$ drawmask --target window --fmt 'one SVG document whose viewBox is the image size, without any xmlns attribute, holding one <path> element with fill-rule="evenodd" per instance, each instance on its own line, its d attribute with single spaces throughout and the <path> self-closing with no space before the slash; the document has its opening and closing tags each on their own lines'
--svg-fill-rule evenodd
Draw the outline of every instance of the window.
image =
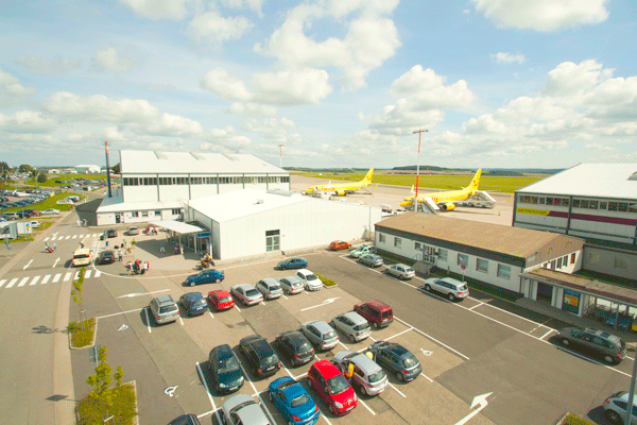
<svg viewBox="0 0 637 425">
<path fill-rule="evenodd" d="M 402 241 L 401 238 L 395 237 L 394 243 L 394 247 L 401 248 Z"/>
<path fill-rule="evenodd" d="M 539 197 L 538 199 L 538 203 L 543 205 L 544 204 L 545 204 L 546 199 L 543 197 Z"/>
<path fill-rule="evenodd" d="M 461 266 L 462 265 L 468 266 L 468 255 L 460 254 L 458 254 L 457 261 L 457 265 Z"/>
<path fill-rule="evenodd" d="M 142 211 L 141 214 L 142 217 L 147 217 L 149 216 L 149 212 L 147 211 Z"/>
<path fill-rule="evenodd" d="M 386 236 L 384 234 L 380 233 L 379 234 L 379 242 L 383 243 L 386 242 Z"/>
<path fill-rule="evenodd" d="M 580 206 L 580 200 L 578 199 L 574 199 L 572 205 L 575 208 L 579 208 Z"/>
<path fill-rule="evenodd" d="M 607 208 L 607 203 L 605 202 L 600 202 L 599 205 L 599 209 L 602 210 L 606 210 Z"/>
<path fill-rule="evenodd" d="M 498 277 L 503 279 L 510 280 L 511 272 L 511 267 L 506 265 L 500 264 L 498 264 L 497 273 Z"/>
<path fill-rule="evenodd" d="M 488 273 L 488 260 L 478 258 L 476 264 L 476 271 L 478 271 L 484 273 Z"/>
<path fill-rule="evenodd" d="M 628 204 L 626 203 L 619 203 L 618 206 L 618 211 L 621 212 L 627 212 L 628 208 Z"/>
<path fill-rule="evenodd" d="M 598 209 L 598 201 L 593 201 L 592 199 L 589 203 L 589 209 Z"/>
<path fill-rule="evenodd" d="M 626 270 L 627 268 L 627 263 L 625 259 L 617 257 L 615 257 L 614 262 L 614 268 L 617 269 L 621 269 Z"/>
<path fill-rule="evenodd" d="M 574 264 L 575 262 L 575 253 L 572 253 L 571 256 L 570 260 L 570 264 Z"/>
<path fill-rule="evenodd" d="M 276 251 L 280 250 L 280 230 L 271 230 L 266 232 L 266 252 Z"/>
<path fill-rule="evenodd" d="M 439 249 L 438 255 L 439 259 L 439 261 L 442 261 L 447 262 L 448 258 L 448 251 L 443 249 Z"/>
<path fill-rule="evenodd" d="M 558 269 L 562 268 L 562 258 L 559 258 L 557 261 L 557 267 Z"/>
<path fill-rule="evenodd" d="M 135 218 L 139 217 L 139 211 L 134 211 L 132 212 L 131 213 L 131 217 L 135 217 Z"/>
<path fill-rule="evenodd" d="M 568 266 L 569 262 L 568 261 L 568 256 L 564 256 L 563 259 L 563 264 L 565 267 Z"/>
<path fill-rule="evenodd" d="M 172 209 L 172 214 L 175 215 L 179 215 L 181 212 L 181 210 L 179 209 Z"/>
<path fill-rule="evenodd" d="M 580 205 L 581 208 L 588 208 L 589 201 L 587 200 L 581 200 Z"/>
<path fill-rule="evenodd" d="M 567 198 L 563 198 L 561 201 L 561 206 L 566 207 L 570 206 L 569 205 L 569 199 Z"/>
<path fill-rule="evenodd" d="M 418 251 L 422 251 L 423 249 L 422 244 L 419 242 L 415 242 L 414 247 L 415 250 Z"/>
<path fill-rule="evenodd" d="M 608 210 L 611 211 L 617 211 L 618 203 L 614 202 L 609 202 L 608 205 Z"/>
<path fill-rule="evenodd" d="M 553 198 L 547 198 L 546 201 L 546 205 L 553 205 Z"/>
<path fill-rule="evenodd" d="M 290 177 L 288 176 L 285 176 L 281 177 L 281 182 L 284 183 L 289 183 L 290 181 Z"/>
</svg>

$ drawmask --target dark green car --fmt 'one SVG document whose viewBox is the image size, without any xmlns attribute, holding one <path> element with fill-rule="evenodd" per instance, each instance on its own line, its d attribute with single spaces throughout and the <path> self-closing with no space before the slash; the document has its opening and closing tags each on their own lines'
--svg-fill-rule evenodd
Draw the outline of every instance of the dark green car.
<svg viewBox="0 0 637 425">
<path fill-rule="evenodd" d="M 219 394 L 228 394 L 239 390 L 244 383 L 244 377 L 239 360 L 231 349 L 229 345 L 225 344 L 216 347 L 212 349 L 209 355 L 210 371 L 215 387 L 215 391 Z"/>
</svg>

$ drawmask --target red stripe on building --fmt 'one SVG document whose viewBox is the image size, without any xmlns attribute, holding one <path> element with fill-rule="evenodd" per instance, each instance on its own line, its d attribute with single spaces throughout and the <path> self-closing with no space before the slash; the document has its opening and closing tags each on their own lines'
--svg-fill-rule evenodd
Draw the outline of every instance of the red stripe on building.
<svg viewBox="0 0 637 425">
<path fill-rule="evenodd" d="M 572 213 L 571 218 L 572 220 L 591 221 L 595 222 L 616 224 L 632 226 L 637 226 L 637 220 L 615 217 L 601 216 L 584 214 Z M 549 211 L 548 217 L 564 218 L 568 218 L 568 212 Z"/>
</svg>

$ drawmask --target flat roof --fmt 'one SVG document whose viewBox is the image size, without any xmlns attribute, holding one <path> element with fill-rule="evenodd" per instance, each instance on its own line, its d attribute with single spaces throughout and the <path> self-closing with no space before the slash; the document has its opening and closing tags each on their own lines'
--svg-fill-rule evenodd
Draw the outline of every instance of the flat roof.
<svg viewBox="0 0 637 425">
<path fill-rule="evenodd" d="M 96 213 L 122 212 L 125 211 L 145 211 L 183 208 L 184 204 L 182 201 L 152 202 L 123 202 L 123 199 L 121 195 L 121 188 L 112 190 L 113 197 L 109 198 L 106 193 L 99 207 L 97 208 Z"/>
<path fill-rule="evenodd" d="M 581 164 L 515 191 L 521 193 L 555 195 L 589 197 L 620 199 L 637 200 L 637 164 L 631 163 L 623 163 L 619 164 Z"/>
<path fill-rule="evenodd" d="M 173 220 L 163 220 L 161 221 L 153 221 L 149 223 L 149 224 L 164 228 L 175 232 L 181 234 L 185 234 L 201 232 L 205 232 L 207 230 L 197 226 L 186 223 Z"/>
<path fill-rule="evenodd" d="M 261 174 L 269 173 L 285 175 L 289 175 L 289 172 L 271 164 L 251 154 L 234 154 L 212 153 L 186 152 L 140 151 L 120 150 L 121 168 L 122 175 L 133 174 L 160 174 L 164 175 L 173 174 L 214 174 L 219 173 L 239 175 L 244 173 Z"/>
<path fill-rule="evenodd" d="M 557 239 L 564 238 L 580 241 L 582 239 L 559 234 L 489 223 L 479 222 L 423 213 L 410 212 L 391 217 L 376 224 L 376 228 L 387 228 L 449 242 L 459 245 L 477 248 L 484 250 L 521 258 L 528 258 L 545 245 Z"/>
</svg>

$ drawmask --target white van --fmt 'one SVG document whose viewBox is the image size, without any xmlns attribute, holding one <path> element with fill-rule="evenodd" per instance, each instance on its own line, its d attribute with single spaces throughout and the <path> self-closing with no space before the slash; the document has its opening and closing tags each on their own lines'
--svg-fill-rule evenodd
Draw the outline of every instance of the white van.
<svg viewBox="0 0 637 425">
<path fill-rule="evenodd" d="M 85 266 L 90 265 L 90 250 L 87 248 L 78 248 L 74 253 L 72 260 L 72 265 L 75 267 Z"/>
</svg>

